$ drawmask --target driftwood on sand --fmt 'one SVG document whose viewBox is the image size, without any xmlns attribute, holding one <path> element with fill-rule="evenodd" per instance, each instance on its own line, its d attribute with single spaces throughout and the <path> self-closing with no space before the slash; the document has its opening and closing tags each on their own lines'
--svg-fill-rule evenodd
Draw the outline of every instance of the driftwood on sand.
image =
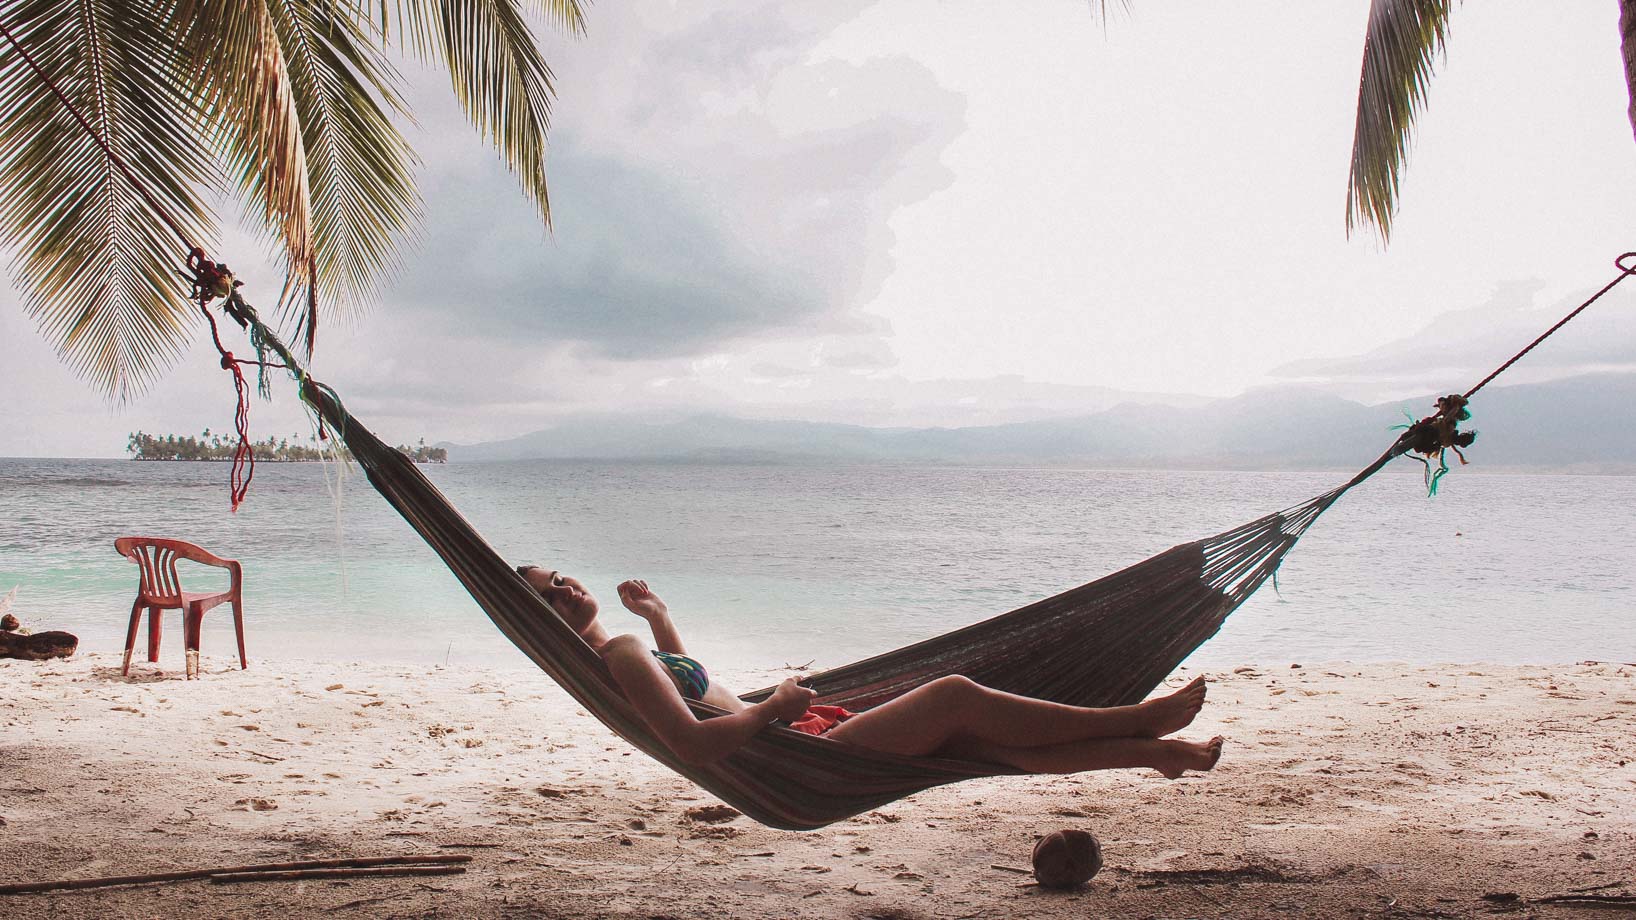
<svg viewBox="0 0 1636 920">
<path fill-rule="evenodd" d="M 215 884 L 222 884 L 246 882 L 296 880 L 331 878 L 352 878 L 363 876 L 441 875 L 465 873 L 465 867 L 457 865 L 386 865 L 388 866 L 317 869 L 305 869 L 226 873 L 217 873 L 210 876 L 210 881 Z"/>
<path fill-rule="evenodd" d="M 30 634 L 8 631 L 0 631 L 0 658 L 31 660 L 43 660 L 53 658 L 65 658 L 73 655 L 77 648 L 78 638 L 72 634 L 60 631 L 50 631 Z"/>
<path fill-rule="evenodd" d="M 52 631 L 31 634 L 22 630 L 21 622 L 11 612 L 17 593 L 15 587 L 0 600 L 0 657 L 27 660 L 39 660 L 70 657 L 77 649 L 78 637 L 66 632 Z"/>
<path fill-rule="evenodd" d="M 153 873 L 147 874 L 0 885 L 0 895 L 18 894 L 60 890 L 71 890 L 224 877 L 221 881 L 240 881 L 384 874 L 382 868 L 413 874 L 435 874 L 463 872 L 461 864 L 471 862 L 472 856 L 460 854 L 431 854 L 427 855 L 340 858 Z M 327 871 L 323 876 L 308 873 Z"/>
</svg>

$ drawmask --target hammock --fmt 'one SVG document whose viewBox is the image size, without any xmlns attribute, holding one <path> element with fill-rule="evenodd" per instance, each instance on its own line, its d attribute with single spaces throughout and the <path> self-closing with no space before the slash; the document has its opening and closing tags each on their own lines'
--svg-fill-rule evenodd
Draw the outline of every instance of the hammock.
<svg viewBox="0 0 1636 920">
<path fill-rule="evenodd" d="M 995 689 L 1078 706 L 1116 706 L 1140 702 L 1270 577 L 1303 533 L 1341 496 L 1403 454 L 1425 463 L 1430 491 L 1446 467 L 1445 452 L 1470 445 L 1475 434 L 1458 430 L 1472 396 L 1636 270 L 1636 252 L 1616 259 L 1620 274 L 1467 392 L 1439 398 L 1437 413 L 1412 424 L 1382 455 L 1347 482 L 1312 499 L 1205 539 L 1180 545 L 1101 579 L 953 632 L 809 677 L 817 702 L 866 711 L 940 676 L 961 674 Z M 314 381 L 238 293 L 230 272 L 195 250 L 188 263 L 195 273 L 194 295 L 239 392 L 241 446 L 247 389 L 239 365 L 260 365 L 264 386 L 267 367 L 286 367 L 300 381 L 302 397 L 341 437 L 376 489 L 433 548 L 503 633 L 595 717 L 638 748 L 764 825 L 791 830 L 816 829 L 932 787 L 966 779 L 1022 772 L 1008 766 L 945 758 L 900 756 L 801 733 L 775 723 L 723 760 L 707 765 L 684 764 L 655 736 L 623 696 L 603 661 L 485 541 L 406 456 L 381 441 L 347 413 L 333 390 Z M 275 351 L 284 364 L 236 359 L 222 347 L 208 301 L 225 295 L 227 313 L 249 328 L 258 353 Z M 725 714 L 706 703 L 688 701 L 699 719 Z M 770 687 L 741 697 L 756 702 L 774 692 Z M 242 493 L 235 465 L 235 506 Z"/>
<path fill-rule="evenodd" d="M 1200 541 L 1183 544 L 1106 577 L 954 632 L 814 675 L 805 682 L 819 694 L 816 701 L 861 711 L 876 706 L 942 675 L 962 674 L 996 689 L 1079 706 L 1119 706 L 1141 701 L 1190 653 L 1217 632 L 1227 616 L 1271 576 L 1301 535 L 1340 496 L 1407 450 L 1407 435 L 1349 482 L 1310 500 Z M 601 658 L 555 614 L 541 596 L 500 557 L 408 458 L 384 443 L 347 413 L 331 390 L 302 376 L 302 395 L 340 436 L 377 490 L 439 555 L 501 631 L 590 713 L 632 744 L 762 824 L 793 831 L 819 828 L 931 787 L 976 777 L 1020 773 L 1008 766 L 951 759 L 894 755 L 801 733 L 775 723 L 722 761 L 703 766 L 684 763 L 672 754 L 624 699 Z M 706 703 L 688 703 L 700 719 L 724 714 Z M 758 701 L 773 692 L 770 687 L 744 696 L 745 701 Z"/>
</svg>

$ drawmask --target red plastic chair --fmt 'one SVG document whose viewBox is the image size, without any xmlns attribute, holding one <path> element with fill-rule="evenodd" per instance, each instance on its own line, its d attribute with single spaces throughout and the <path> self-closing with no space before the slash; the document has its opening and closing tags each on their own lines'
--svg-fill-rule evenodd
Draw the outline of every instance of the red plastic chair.
<svg viewBox="0 0 1636 920">
<path fill-rule="evenodd" d="M 114 542 L 116 550 L 139 566 L 141 575 L 139 591 L 133 606 L 125 645 L 123 674 L 128 676 L 141 615 L 144 608 L 149 612 L 148 661 L 158 662 L 161 631 L 161 611 L 171 609 L 184 610 L 184 639 L 187 655 L 187 678 L 197 675 L 197 663 L 202 617 L 205 612 L 225 602 L 232 604 L 241 668 L 247 670 L 242 611 L 242 568 L 239 562 L 220 558 L 197 546 L 183 541 L 146 537 L 121 537 Z M 229 590 L 219 593 L 183 592 L 176 571 L 177 558 L 229 570 L 231 580 Z"/>
</svg>

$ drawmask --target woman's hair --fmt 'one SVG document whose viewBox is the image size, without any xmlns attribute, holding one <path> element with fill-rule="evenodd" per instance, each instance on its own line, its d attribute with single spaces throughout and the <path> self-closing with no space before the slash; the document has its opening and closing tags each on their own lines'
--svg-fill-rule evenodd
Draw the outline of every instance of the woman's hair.
<svg viewBox="0 0 1636 920">
<path fill-rule="evenodd" d="M 518 575 L 526 578 L 527 572 L 533 569 L 537 568 L 537 566 L 529 564 L 515 566 L 515 571 Z"/>
</svg>

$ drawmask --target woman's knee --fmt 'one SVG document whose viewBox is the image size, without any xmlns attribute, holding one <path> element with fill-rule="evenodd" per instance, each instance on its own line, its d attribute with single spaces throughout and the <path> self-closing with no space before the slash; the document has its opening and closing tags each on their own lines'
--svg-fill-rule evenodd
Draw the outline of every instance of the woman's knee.
<svg viewBox="0 0 1636 920">
<path fill-rule="evenodd" d="M 984 692 L 984 688 L 975 681 L 963 675 L 945 675 L 926 684 L 927 689 L 939 695 L 955 699 L 969 698 Z"/>
</svg>

